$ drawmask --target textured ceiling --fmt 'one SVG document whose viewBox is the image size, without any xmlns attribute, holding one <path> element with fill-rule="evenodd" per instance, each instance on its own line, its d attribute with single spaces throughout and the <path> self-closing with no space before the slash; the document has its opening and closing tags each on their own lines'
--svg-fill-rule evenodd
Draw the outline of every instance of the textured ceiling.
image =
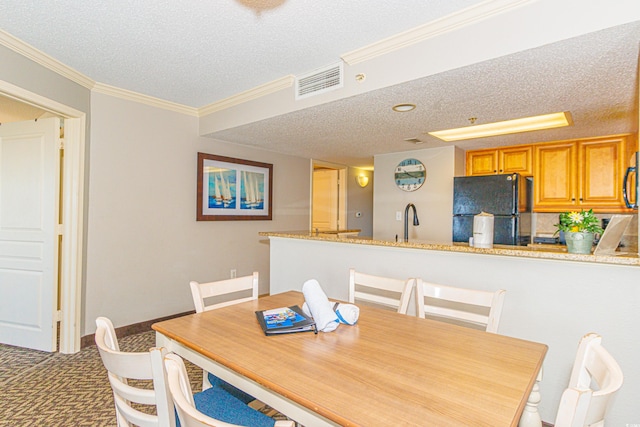
<svg viewBox="0 0 640 427">
<path fill-rule="evenodd" d="M 214 3 L 167 0 L 152 2 L 117 0 L 106 2 L 60 0 L 53 3 L 34 0 L 3 0 L 0 4 L 0 28 L 98 82 L 188 106 L 201 107 L 290 74 L 299 75 L 339 61 L 342 54 L 482 2 L 476 0 L 328 1 L 306 0 L 220 0 Z M 218 139 L 304 157 L 355 166 L 372 166 L 373 155 L 449 145 L 429 136 L 424 132 L 468 125 L 470 116 L 482 123 L 559 111 L 570 111 L 575 124 L 570 128 L 480 139 L 454 144 L 466 149 L 638 131 L 638 51 L 640 40 L 640 21 L 627 24 L 404 83 L 206 135 Z M 402 114 L 392 112 L 389 107 L 402 101 L 418 104 L 416 111 Z M 404 138 L 419 138 L 423 144 L 405 143 Z M 0 102 L 0 113 L 11 107 Z"/>
<path fill-rule="evenodd" d="M 561 111 L 570 111 L 574 122 L 572 127 L 455 142 L 462 150 L 633 132 L 638 130 L 638 89 L 637 85 L 638 51 L 640 40 L 640 22 L 635 22 L 451 71 L 250 124 L 215 133 L 210 136 L 233 142 L 256 146 L 275 151 L 286 151 L 297 156 L 316 158 L 343 164 L 366 166 L 372 164 L 372 155 L 452 145 L 425 134 L 429 131 L 466 126 L 470 117 L 477 117 L 478 124 Z M 400 102 L 411 102 L 419 107 L 408 113 L 394 113 L 390 107 Z M 419 138 L 422 144 L 407 143 L 404 138 Z"/>
<path fill-rule="evenodd" d="M 98 82 L 193 107 L 200 107 L 290 74 L 299 75 L 336 62 L 345 53 L 475 4 L 479 0 L 406 0 L 398 1 L 376 0 L 240 0 L 194 1 L 161 0 L 153 1 L 118 0 L 101 1 L 61 0 L 46 2 L 39 0 L 1 0 L 0 5 L 0 28 Z"/>
</svg>

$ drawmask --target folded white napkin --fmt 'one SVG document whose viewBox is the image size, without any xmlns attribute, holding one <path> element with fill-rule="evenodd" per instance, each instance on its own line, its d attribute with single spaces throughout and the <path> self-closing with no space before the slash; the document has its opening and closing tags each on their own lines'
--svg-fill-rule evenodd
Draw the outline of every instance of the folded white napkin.
<svg viewBox="0 0 640 427">
<path fill-rule="evenodd" d="M 305 298 L 305 304 L 302 306 L 307 305 L 309 313 L 314 320 L 319 331 L 326 332 L 330 332 L 336 329 L 339 325 L 338 317 L 332 308 L 332 306 L 317 280 L 313 279 L 306 281 L 302 287 L 302 291 Z"/>
<path fill-rule="evenodd" d="M 352 304 L 340 303 L 341 302 L 328 301 L 329 306 L 336 314 L 338 318 L 336 321 L 343 324 L 352 325 L 356 324 L 359 317 L 359 307 Z M 303 312 L 308 316 L 312 317 L 311 312 L 307 303 L 305 302 L 302 307 Z"/>
<path fill-rule="evenodd" d="M 336 302 L 330 302 L 334 311 L 338 317 L 339 321 L 344 324 L 350 325 L 354 325 L 357 321 L 359 317 L 359 309 L 356 305 Z"/>
</svg>

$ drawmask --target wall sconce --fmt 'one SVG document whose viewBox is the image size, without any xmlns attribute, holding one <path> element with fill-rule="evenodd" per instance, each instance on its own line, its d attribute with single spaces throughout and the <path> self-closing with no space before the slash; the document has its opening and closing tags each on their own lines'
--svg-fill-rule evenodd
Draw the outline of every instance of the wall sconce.
<svg viewBox="0 0 640 427">
<path fill-rule="evenodd" d="M 356 176 L 356 182 L 357 182 L 359 186 L 363 188 L 367 186 L 369 181 L 369 177 L 365 175 L 360 175 Z"/>
</svg>

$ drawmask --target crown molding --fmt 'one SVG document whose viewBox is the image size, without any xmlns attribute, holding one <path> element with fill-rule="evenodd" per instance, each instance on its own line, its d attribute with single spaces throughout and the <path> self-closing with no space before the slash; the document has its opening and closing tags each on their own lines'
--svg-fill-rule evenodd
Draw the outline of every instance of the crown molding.
<svg viewBox="0 0 640 427">
<path fill-rule="evenodd" d="M 147 95 L 97 82 L 93 87 L 92 92 L 100 93 L 127 100 L 159 108 L 184 114 L 196 117 L 198 117 L 198 109 L 196 108 L 176 103 Z"/>
<path fill-rule="evenodd" d="M 90 78 L 30 45 L 3 30 L 0 29 L 0 44 L 35 62 L 56 73 L 80 85 L 89 89 L 93 88 L 95 81 Z"/>
<path fill-rule="evenodd" d="M 292 87 L 295 81 L 295 76 L 291 75 L 288 75 L 283 77 L 256 87 L 208 105 L 201 107 L 198 111 L 200 117 L 238 105 L 248 101 L 262 97 L 289 87 Z"/>
<path fill-rule="evenodd" d="M 451 31 L 456 30 L 474 23 L 519 7 L 536 0 L 489 0 L 451 14 L 439 19 L 379 41 L 359 49 L 340 55 L 347 64 L 352 65 L 378 57 Z"/>
</svg>

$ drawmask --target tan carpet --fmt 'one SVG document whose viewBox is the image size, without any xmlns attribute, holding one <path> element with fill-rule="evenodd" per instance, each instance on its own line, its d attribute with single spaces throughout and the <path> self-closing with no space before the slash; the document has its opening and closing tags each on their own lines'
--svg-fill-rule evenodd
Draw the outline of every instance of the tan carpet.
<svg viewBox="0 0 640 427">
<path fill-rule="evenodd" d="M 0 422 L 0 426 L 18 427 L 23 426 L 116 426 L 115 413 L 111 389 L 109 385 L 106 372 L 95 345 L 86 348 L 75 354 L 69 355 L 28 350 L 0 344 Z M 122 351 L 144 351 L 155 345 L 155 334 L 150 331 L 144 333 L 123 338 L 119 341 Z M 194 392 L 201 390 L 202 370 L 186 361 L 188 371 Z"/>
</svg>

